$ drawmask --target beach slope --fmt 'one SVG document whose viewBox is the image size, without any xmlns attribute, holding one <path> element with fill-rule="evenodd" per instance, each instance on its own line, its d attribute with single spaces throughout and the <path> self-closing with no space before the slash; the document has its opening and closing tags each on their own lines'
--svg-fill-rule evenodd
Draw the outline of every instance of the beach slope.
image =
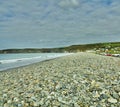
<svg viewBox="0 0 120 107">
<path fill-rule="evenodd" d="M 22 107 L 119 107 L 120 103 L 120 58 L 116 58 L 107 56 L 102 56 L 90 53 L 80 52 L 82 53 L 77 53 L 70 55 L 54 59 L 41 62 L 30 65 L 9 70 L 1 72 L 0 73 L 0 107 L 17 107 L 15 106 Z"/>
</svg>

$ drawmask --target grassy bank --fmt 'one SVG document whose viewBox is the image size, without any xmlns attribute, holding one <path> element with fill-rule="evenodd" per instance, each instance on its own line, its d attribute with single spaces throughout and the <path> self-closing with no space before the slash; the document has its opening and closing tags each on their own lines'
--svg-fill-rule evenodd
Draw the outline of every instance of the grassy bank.
<svg viewBox="0 0 120 107">
<path fill-rule="evenodd" d="M 120 42 L 110 42 L 108 43 L 102 43 L 90 44 L 78 45 L 74 45 L 66 47 L 52 48 L 46 48 L 38 49 L 32 48 L 18 49 L 10 49 L 0 50 L 0 53 L 46 53 L 61 52 L 77 52 L 84 51 L 82 52 L 90 50 L 97 51 L 95 50 L 105 51 L 107 48 L 109 51 L 109 53 L 120 53 Z"/>
</svg>

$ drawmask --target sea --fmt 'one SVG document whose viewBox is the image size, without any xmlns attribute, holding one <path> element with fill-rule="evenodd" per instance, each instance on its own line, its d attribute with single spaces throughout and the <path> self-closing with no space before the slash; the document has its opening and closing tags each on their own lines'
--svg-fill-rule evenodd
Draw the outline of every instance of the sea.
<svg viewBox="0 0 120 107">
<path fill-rule="evenodd" d="M 72 54 L 70 53 L 20 53 L 18 54 L 0 54 L 0 71 L 6 70 L 9 69 L 18 67 L 27 65 L 39 62 L 46 60 L 52 59 L 55 58 L 64 56 Z"/>
</svg>

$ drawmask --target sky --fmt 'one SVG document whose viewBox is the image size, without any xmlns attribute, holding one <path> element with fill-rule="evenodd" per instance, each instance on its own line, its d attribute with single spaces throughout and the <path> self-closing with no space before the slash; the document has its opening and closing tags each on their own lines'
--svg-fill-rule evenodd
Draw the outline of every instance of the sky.
<svg viewBox="0 0 120 107">
<path fill-rule="evenodd" d="M 70 45 L 77 44 L 92 43 L 103 42 L 116 41 L 120 41 L 120 0 L 0 0 L 0 49 L 15 48 L 34 47 L 32 48 L 53 47 L 57 47 Z"/>
</svg>

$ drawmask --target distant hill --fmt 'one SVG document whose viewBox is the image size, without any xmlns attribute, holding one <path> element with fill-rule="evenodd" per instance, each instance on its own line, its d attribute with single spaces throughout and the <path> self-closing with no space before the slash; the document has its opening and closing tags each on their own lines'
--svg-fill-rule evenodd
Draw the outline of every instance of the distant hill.
<svg viewBox="0 0 120 107">
<path fill-rule="evenodd" d="M 66 47 L 52 48 L 44 48 L 40 49 L 36 48 L 32 48 L 18 49 L 10 49 L 0 50 L 0 54 L 11 53 L 50 53 L 57 52 L 55 53 L 63 52 L 61 53 L 68 52 L 76 52 L 83 51 L 92 50 L 96 50 L 102 48 L 107 49 L 105 48 L 112 49 L 116 49 L 117 48 L 120 52 L 120 42 L 111 42 L 107 43 L 102 43 L 90 44 L 78 45 L 74 45 Z"/>
</svg>

